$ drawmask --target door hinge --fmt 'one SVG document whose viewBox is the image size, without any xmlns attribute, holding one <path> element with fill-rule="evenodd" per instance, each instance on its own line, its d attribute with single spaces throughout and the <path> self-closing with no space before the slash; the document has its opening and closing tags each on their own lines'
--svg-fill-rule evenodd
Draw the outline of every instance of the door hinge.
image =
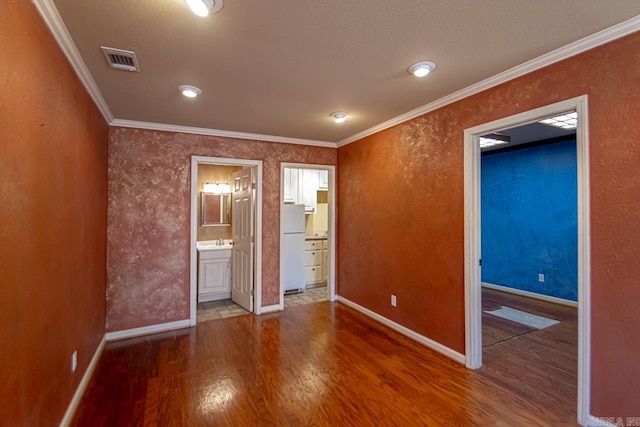
<svg viewBox="0 0 640 427">
<path fill-rule="evenodd" d="M 256 183 L 252 183 L 252 189 L 256 189 Z"/>
<path fill-rule="evenodd" d="M 482 266 L 482 261 L 483 260 L 479 259 L 479 266 Z"/>
<path fill-rule="evenodd" d="M 254 295 L 254 289 L 251 289 L 250 294 L 253 298 Z"/>
</svg>

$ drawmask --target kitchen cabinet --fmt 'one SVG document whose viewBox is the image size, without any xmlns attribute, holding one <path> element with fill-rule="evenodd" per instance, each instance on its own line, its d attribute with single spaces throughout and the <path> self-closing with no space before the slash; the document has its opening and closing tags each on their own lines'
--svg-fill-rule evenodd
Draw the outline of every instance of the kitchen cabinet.
<svg viewBox="0 0 640 427">
<path fill-rule="evenodd" d="M 322 280 L 326 282 L 328 282 L 329 270 L 329 256 L 328 258 L 329 250 L 328 241 L 326 240 L 322 240 Z"/>
<path fill-rule="evenodd" d="M 315 212 L 317 209 L 317 193 L 319 190 L 323 191 L 328 190 L 328 171 L 324 170 L 309 169 L 284 168 L 283 199 L 285 203 L 304 204 L 306 212 Z"/>
<path fill-rule="evenodd" d="M 231 298 L 230 273 L 230 265 L 231 249 L 217 249 L 213 250 L 203 250 L 199 251 L 198 279 L 198 302 L 204 302 Z"/>
<path fill-rule="evenodd" d="M 327 170 L 319 170 L 319 189 L 322 190 L 328 190 L 329 185 L 328 180 L 328 175 L 329 175 Z"/>
<path fill-rule="evenodd" d="M 319 186 L 319 171 L 310 169 L 300 169 L 299 196 L 298 203 L 301 203 L 305 205 L 305 211 L 310 212 L 315 212 L 317 209 L 317 193 Z"/>
<path fill-rule="evenodd" d="M 324 262 L 323 243 L 327 240 L 307 240 L 305 243 L 305 285 L 311 285 L 327 281 L 324 274 L 325 271 Z"/>
<path fill-rule="evenodd" d="M 298 204 L 298 188 L 299 169 L 289 168 L 284 168 L 284 192 L 283 197 L 285 203 L 291 203 Z"/>
</svg>

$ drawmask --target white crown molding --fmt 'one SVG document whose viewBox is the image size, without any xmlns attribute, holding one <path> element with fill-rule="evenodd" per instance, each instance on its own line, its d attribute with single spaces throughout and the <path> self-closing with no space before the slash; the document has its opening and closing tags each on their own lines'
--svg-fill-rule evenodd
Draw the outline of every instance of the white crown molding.
<svg viewBox="0 0 640 427">
<path fill-rule="evenodd" d="M 341 147 L 381 131 L 463 99 L 550 65 L 633 33 L 640 30 L 640 14 L 630 19 L 538 57 L 498 74 L 425 105 L 386 121 L 342 140 L 338 142 L 336 146 Z"/>
<path fill-rule="evenodd" d="M 113 115 L 98 87 L 82 58 L 52 0 L 32 0 L 33 3 L 61 48 L 80 80 L 107 122 L 111 126 L 115 126 L 184 133 L 244 139 L 262 141 L 334 148 L 338 148 L 335 142 L 322 141 L 267 135 L 202 128 L 165 124 L 116 119 Z"/>
<path fill-rule="evenodd" d="M 73 68 L 82 83 L 106 121 L 110 125 L 114 118 L 95 81 L 90 73 L 57 10 L 52 0 L 31 0 L 43 19 Z"/>
<path fill-rule="evenodd" d="M 133 128 L 236 138 L 252 140 L 334 148 L 338 148 L 445 106 L 521 76 L 640 30 L 640 15 L 543 55 L 425 105 L 355 134 L 336 143 L 332 142 L 239 132 L 193 127 L 115 119 L 105 100 L 76 47 L 52 0 L 32 0 L 40 14 L 98 108 L 109 125 Z"/>
<path fill-rule="evenodd" d="M 336 142 L 321 141 L 278 136 L 249 133 L 194 127 L 158 123 L 115 119 L 109 124 L 112 126 L 151 130 L 213 136 L 251 140 L 291 144 L 315 146 L 333 148 L 337 148 Z"/>
</svg>

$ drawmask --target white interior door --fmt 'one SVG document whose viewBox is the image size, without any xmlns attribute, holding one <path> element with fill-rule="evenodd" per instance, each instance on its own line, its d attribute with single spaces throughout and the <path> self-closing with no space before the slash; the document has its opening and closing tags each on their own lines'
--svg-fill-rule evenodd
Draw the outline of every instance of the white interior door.
<svg viewBox="0 0 640 427">
<path fill-rule="evenodd" d="M 253 313 L 253 300 L 254 250 L 255 230 L 254 223 L 255 173 L 254 168 L 246 168 L 234 174 L 232 193 L 232 235 L 233 239 L 232 256 L 232 300 L 247 310 Z"/>
</svg>

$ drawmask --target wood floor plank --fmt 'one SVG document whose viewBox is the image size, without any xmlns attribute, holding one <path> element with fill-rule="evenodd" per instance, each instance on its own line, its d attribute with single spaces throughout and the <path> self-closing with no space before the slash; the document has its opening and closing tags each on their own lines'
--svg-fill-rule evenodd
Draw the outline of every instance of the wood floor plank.
<svg viewBox="0 0 640 427">
<path fill-rule="evenodd" d="M 238 426 L 273 425 L 281 426 L 368 425 L 385 426 L 442 425 L 575 425 L 575 412 L 564 408 L 565 401 L 551 401 L 542 389 L 551 381 L 547 376 L 537 382 L 534 372 L 526 376 L 527 386 L 504 375 L 511 372 L 522 378 L 522 368 L 502 353 L 484 355 L 488 366 L 475 372 L 338 303 L 321 302 L 262 316 L 244 316 L 201 323 L 194 328 L 116 342 L 108 344 L 73 421 L 74 426 Z M 555 380 L 552 385 L 560 393 L 566 387 Z M 529 352 L 528 344 L 518 344 L 520 351 Z M 530 358 L 540 357 L 540 352 L 532 351 Z M 542 364 L 550 363 L 544 353 Z"/>
<path fill-rule="evenodd" d="M 535 328 L 520 324 L 483 312 L 482 315 L 482 327 L 483 347 L 487 347 L 495 344 L 515 337 L 524 334 L 535 331 Z"/>
<path fill-rule="evenodd" d="M 489 375 L 498 384 L 520 394 L 533 402 L 537 402 L 544 410 L 550 406 L 554 408 L 552 416 L 557 417 L 558 421 L 577 419 L 577 308 L 570 307 L 489 289 L 482 288 L 483 310 L 493 310 L 503 305 L 534 314 L 558 320 L 561 322 L 546 328 L 525 333 L 483 348 L 483 368 L 480 373 Z M 485 338 L 485 327 L 483 323 L 483 341 Z"/>
</svg>

